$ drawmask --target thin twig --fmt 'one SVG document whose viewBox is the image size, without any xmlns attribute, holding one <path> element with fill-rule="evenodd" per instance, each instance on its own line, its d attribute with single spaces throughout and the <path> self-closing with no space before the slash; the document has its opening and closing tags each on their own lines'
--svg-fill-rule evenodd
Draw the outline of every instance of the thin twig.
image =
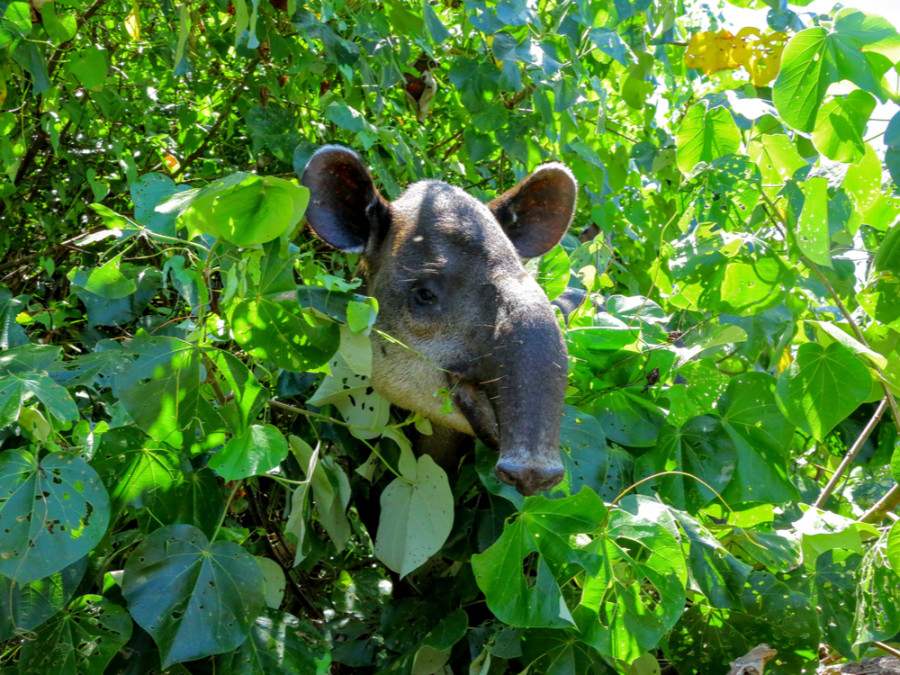
<svg viewBox="0 0 900 675">
<path fill-rule="evenodd" d="M 888 404 L 888 400 L 885 396 L 871 418 L 847 453 L 814 504 L 815 507 L 821 509 L 834 490 L 864 444 L 880 420 Z"/>
<path fill-rule="evenodd" d="M 899 650 L 884 643 L 879 641 L 873 641 L 872 644 L 883 651 L 896 657 L 900 658 L 900 650 Z"/>
</svg>

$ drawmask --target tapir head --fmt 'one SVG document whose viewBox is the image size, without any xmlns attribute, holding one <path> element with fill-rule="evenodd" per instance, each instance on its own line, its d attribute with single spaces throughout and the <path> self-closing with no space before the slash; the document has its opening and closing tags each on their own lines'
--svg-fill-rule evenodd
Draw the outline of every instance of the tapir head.
<svg viewBox="0 0 900 675">
<path fill-rule="evenodd" d="M 567 167 L 554 163 L 542 165 L 515 187 L 486 205 L 447 183 L 428 179 L 411 185 L 396 201 L 388 203 L 378 192 L 364 163 L 354 152 L 337 146 L 325 146 L 312 157 L 301 179 L 312 194 L 306 217 L 313 230 L 326 242 L 339 249 L 361 254 L 370 294 L 378 300 L 379 312 L 373 344 L 373 387 L 393 403 L 422 414 L 437 423 L 476 436 L 500 452 L 494 473 L 526 496 L 559 483 L 564 472 L 559 455 L 559 430 L 567 373 L 566 350 L 555 316 L 544 292 L 524 268 L 520 259 L 540 256 L 558 243 L 572 219 L 577 185 Z M 451 392 L 452 412 L 442 412 L 445 400 L 437 394 L 442 388 Z"/>
</svg>

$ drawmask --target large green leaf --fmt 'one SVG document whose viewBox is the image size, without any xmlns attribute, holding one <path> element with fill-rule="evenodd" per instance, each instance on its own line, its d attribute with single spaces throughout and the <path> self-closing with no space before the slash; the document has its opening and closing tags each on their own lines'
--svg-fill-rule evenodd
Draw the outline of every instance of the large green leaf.
<svg viewBox="0 0 900 675">
<path fill-rule="evenodd" d="M 653 485 L 665 500 L 676 507 L 693 512 L 722 494 L 733 478 L 738 457 L 737 445 L 718 417 L 704 415 L 689 419 L 678 429 L 668 425 L 662 429 L 657 447 L 637 458 L 635 466 L 635 476 L 642 478 L 669 471 L 681 471 L 690 475 L 672 474 L 662 476 L 644 484 L 640 489 L 649 491 Z"/>
<path fill-rule="evenodd" d="M 5 47 L 11 43 L 17 42 L 28 35 L 31 29 L 31 8 L 28 2 L 13 1 L 5 5 L 0 15 L 0 48 Z"/>
<path fill-rule="evenodd" d="M 300 297 L 318 310 L 316 301 L 322 299 L 306 293 L 300 295 L 293 277 L 293 259 L 282 256 L 277 245 L 271 244 L 264 247 L 264 254 L 259 264 L 258 274 L 249 275 L 247 297 L 228 306 L 228 312 L 236 341 L 256 357 L 270 359 L 283 369 L 298 372 L 321 366 L 333 356 L 339 345 L 339 327 L 333 323 L 316 315 L 303 307 L 306 302 L 297 302 Z M 342 300 L 341 294 L 335 294 Z"/>
<path fill-rule="evenodd" d="M 180 208 L 186 206 L 178 218 L 179 225 L 186 226 L 191 234 L 210 234 L 236 245 L 246 247 L 270 241 L 293 230 L 302 218 L 309 200 L 309 191 L 284 179 L 271 176 L 264 177 L 248 174 L 236 174 L 225 181 L 219 181 L 193 192 L 176 195 Z"/>
<path fill-rule="evenodd" d="M 748 502 L 763 502 L 778 504 L 797 498 L 796 489 L 790 481 L 788 450 L 793 433 L 793 426 L 784 416 L 778 407 L 775 396 L 776 379 L 764 373 L 749 373 L 733 378 L 716 406 L 722 425 L 734 444 L 738 457 L 733 478 L 723 495 L 729 503 Z"/>
<path fill-rule="evenodd" d="M 677 165 L 684 173 L 688 173 L 700 162 L 711 162 L 719 158 L 736 152 L 740 144 L 740 133 L 730 112 L 725 107 L 717 106 L 710 108 L 709 102 L 704 100 L 689 109 L 675 137 L 677 149 L 676 156 Z"/>
<path fill-rule="evenodd" d="M 153 532 L 132 551 L 125 566 L 122 590 L 132 616 L 153 638 L 159 648 L 163 667 L 209 655 L 234 651 L 244 642 L 264 606 L 263 577 L 258 565 L 251 555 L 232 542 L 222 541 L 211 543 L 201 531 L 189 525 L 169 525 Z"/>
<path fill-rule="evenodd" d="M 622 509 L 611 512 L 607 526 L 587 548 L 603 559 L 602 570 L 585 577 L 580 602 L 574 614 L 584 642 L 608 657 L 630 663 L 654 647 L 677 622 L 685 608 L 685 589 L 688 582 L 688 570 L 676 525 L 659 501 L 642 497 L 629 496 L 622 501 Z M 635 576 L 622 577 L 616 571 L 624 566 Z"/>
<path fill-rule="evenodd" d="M 795 361 L 779 376 L 776 391 L 778 403 L 787 418 L 799 427 L 819 440 L 823 440 L 834 427 L 856 409 L 865 399 L 871 390 L 872 378 L 864 364 L 844 346 L 836 342 L 825 348 L 815 343 L 805 343 L 799 347 Z"/>
<path fill-rule="evenodd" d="M 25 584 L 48 576 L 66 567 L 89 553 L 105 534 L 109 521 L 109 497 L 96 472 L 79 456 L 60 452 L 47 455 L 39 461 L 35 455 L 23 449 L 8 449 L 0 453 L 0 548 L 4 552 L 0 559 L 0 573 L 20 584 Z"/>
<path fill-rule="evenodd" d="M 178 453 L 163 443 L 150 439 L 134 426 L 112 429 L 103 434 L 92 458 L 91 466 L 95 468 L 109 492 L 113 514 L 118 515 L 128 506 L 144 508 L 160 522 L 173 522 L 183 490 L 185 479 Z"/>
<path fill-rule="evenodd" d="M 812 132 L 818 115 L 831 113 L 821 107 L 829 85 L 846 79 L 883 100 L 884 94 L 880 82 L 882 77 L 892 65 L 890 59 L 873 50 L 889 50 L 895 46 L 897 33 L 887 22 L 877 17 L 869 17 L 858 10 L 846 9 L 838 13 L 832 30 L 816 27 L 801 31 L 791 38 L 783 51 L 781 69 L 773 86 L 773 100 L 779 113 L 786 122 L 799 131 Z"/>
<path fill-rule="evenodd" d="M 421 455 L 416 462 L 400 462 L 401 474 L 384 489 L 380 499 L 381 511 L 374 552 L 382 562 L 401 576 L 405 576 L 423 564 L 441 548 L 449 535 L 453 524 L 453 498 L 446 474 L 429 455 Z"/>
<path fill-rule="evenodd" d="M 506 525 L 500 538 L 487 550 L 472 557 L 472 566 L 478 586 L 484 592 L 488 606 L 497 618 L 513 626 L 556 627 L 574 626 L 574 620 L 562 595 L 560 586 L 568 580 L 567 563 L 574 564 L 592 575 L 599 573 L 603 558 L 583 548 L 583 544 L 574 539 L 578 534 L 591 535 L 598 532 L 606 517 L 606 510 L 601 500 L 588 488 L 583 488 L 579 493 L 563 499 L 549 500 L 543 497 L 526 498 L 520 515 L 511 523 Z M 523 562 L 529 561 L 523 571 Z"/>
<path fill-rule="evenodd" d="M 114 386 L 116 394 L 137 425 L 153 438 L 177 448 L 210 448 L 224 441 L 225 426 L 218 409 L 211 399 L 213 394 L 204 387 L 209 362 L 204 359 L 204 350 L 178 340 L 166 338 L 141 338 L 132 342 L 129 350 L 136 358 L 126 370 L 115 377 Z"/>
<path fill-rule="evenodd" d="M 48 671 L 62 675 L 100 675 L 106 671 L 106 667 L 119 650 L 128 642 L 132 632 L 132 621 L 125 609 L 98 595 L 85 595 L 74 600 L 65 610 L 39 628 L 33 638 L 24 643 L 19 662 L 19 673 L 31 675 L 45 675 Z"/>
</svg>

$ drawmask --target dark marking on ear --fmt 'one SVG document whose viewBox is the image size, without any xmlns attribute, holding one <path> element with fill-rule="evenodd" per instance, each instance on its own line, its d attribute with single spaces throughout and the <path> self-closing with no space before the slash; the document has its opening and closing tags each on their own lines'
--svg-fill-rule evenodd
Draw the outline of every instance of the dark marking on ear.
<svg viewBox="0 0 900 675">
<path fill-rule="evenodd" d="M 372 238 L 381 239 L 390 223 L 390 206 L 375 188 L 371 175 L 360 157 L 353 151 L 340 146 L 325 145 L 312 156 L 301 178 L 301 183 L 310 190 L 310 201 L 306 213 L 306 219 L 318 236 L 335 248 L 349 252 L 362 253 Z"/>
<path fill-rule="evenodd" d="M 522 258 L 537 257 L 548 251 L 559 242 L 570 224 L 574 213 L 577 184 L 570 170 L 560 163 L 549 163 L 540 166 L 513 188 L 489 202 L 488 206 Z"/>
</svg>

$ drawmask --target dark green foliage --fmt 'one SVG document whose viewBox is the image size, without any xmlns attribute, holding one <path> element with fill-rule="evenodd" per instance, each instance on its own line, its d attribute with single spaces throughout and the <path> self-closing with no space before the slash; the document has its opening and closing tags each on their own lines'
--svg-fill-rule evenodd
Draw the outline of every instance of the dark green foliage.
<svg viewBox="0 0 900 675">
<path fill-rule="evenodd" d="M 900 525 L 881 527 L 897 506 L 900 454 L 893 398 L 900 394 L 900 202 L 896 195 L 900 124 L 889 83 L 900 37 L 887 21 L 850 9 L 819 17 L 772 10 L 768 22 L 794 31 L 772 86 L 753 88 L 739 70 L 706 75 L 683 66 L 684 47 L 702 17 L 689 1 L 633 0 L 540 2 L 213 0 L 202 3 L 0 0 L 0 432 L 0 669 L 4 673 L 430 673 L 650 674 L 665 660 L 682 675 L 716 673 L 762 642 L 779 651 L 766 673 L 794 675 L 815 670 L 820 645 L 851 659 L 900 633 Z M 295 181 L 318 146 L 343 143 L 361 153 L 388 199 L 414 180 L 437 177 L 490 200 L 543 161 L 564 161 L 580 182 L 576 220 L 561 245 L 527 266 L 551 298 L 577 287 L 588 299 L 561 323 L 571 359 L 560 445 L 566 478 L 548 493 L 526 499 L 492 475 L 496 456 L 480 443 L 450 477 L 428 457 L 415 457 L 409 438 L 431 424 L 394 409 L 370 387 L 370 335 L 379 309 L 361 290 L 355 255 L 334 252 L 302 228 L 310 194 Z M 822 491 L 878 408 L 882 415 L 833 490 Z M 882 150 L 869 144 L 878 118 L 891 118 Z M 438 88 L 427 107 L 417 97 L 428 69 Z M 843 80 L 860 88 L 847 95 L 828 88 Z"/>
</svg>

